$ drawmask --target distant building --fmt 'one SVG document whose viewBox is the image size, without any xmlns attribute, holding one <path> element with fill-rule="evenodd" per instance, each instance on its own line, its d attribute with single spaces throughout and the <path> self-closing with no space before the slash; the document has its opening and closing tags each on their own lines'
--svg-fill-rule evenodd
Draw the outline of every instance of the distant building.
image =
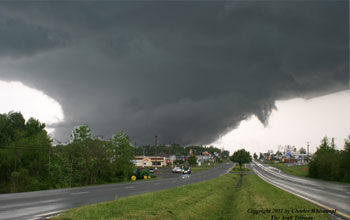
<svg viewBox="0 0 350 220">
<path fill-rule="evenodd" d="M 166 166 L 168 161 L 170 160 L 165 157 L 153 156 L 136 156 L 133 162 L 137 167 L 161 167 Z"/>
<path fill-rule="evenodd" d="M 313 155 L 311 154 L 307 155 L 309 154 L 303 153 L 305 154 L 296 154 L 294 157 L 296 161 L 297 164 L 303 165 L 307 164 L 308 158 L 309 160 L 311 159 Z"/>
<path fill-rule="evenodd" d="M 183 160 L 184 161 L 188 160 L 188 157 L 190 156 L 186 155 L 177 155 L 176 158 L 176 160 Z"/>
<path fill-rule="evenodd" d="M 215 161 L 214 157 L 209 153 L 206 151 L 201 153 L 203 154 L 202 155 L 198 155 L 196 156 L 197 160 L 197 162 L 211 162 Z"/>
</svg>

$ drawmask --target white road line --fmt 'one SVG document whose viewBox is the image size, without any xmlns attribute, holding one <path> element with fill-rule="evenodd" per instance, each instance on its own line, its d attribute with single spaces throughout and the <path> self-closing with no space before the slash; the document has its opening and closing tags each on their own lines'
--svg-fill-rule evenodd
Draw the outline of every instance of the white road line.
<svg viewBox="0 0 350 220">
<path fill-rule="evenodd" d="M 71 193 L 71 195 L 77 195 L 89 193 L 90 192 L 85 191 L 87 192 L 83 192 Z"/>
<path fill-rule="evenodd" d="M 34 219 L 37 219 L 41 217 L 47 216 L 51 216 L 59 213 L 64 211 L 65 210 L 61 210 L 57 211 L 49 212 L 37 215 L 34 216 Z"/>
<path fill-rule="evenodd" d="M 15 204 L 3 205 L 0 207 L 3 209 L 13 208 L 18 207 L 30 205 L 35 205 L 51 203 L 55 203 L 64 199 L 52 199 L 50 200 L 46 200 L 34 202 L 27 202 Z"/>
<path fill-rule="evenodd" d="M 135 186 L 129 186 L 124 188 L 127 188 L 125 189 L 135 188 Z"/>
</svg>

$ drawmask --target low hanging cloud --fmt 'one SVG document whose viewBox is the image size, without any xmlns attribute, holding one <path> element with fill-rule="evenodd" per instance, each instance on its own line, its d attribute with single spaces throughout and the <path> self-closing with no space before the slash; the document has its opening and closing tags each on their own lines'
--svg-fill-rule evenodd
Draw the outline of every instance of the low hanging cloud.
<svg viewBox="0 0 350 220">
<path fill-rule="evenodd" d="M 0 57 L 10 57 L 17 58 L 25 56 L 31 56 L 43 51 L 54 49 L 52 48 L 63 46 L 67 40 L 67 36 L 65 34 L 42 27 L 38 25 L 25 23 L 25 22 L 17 18 L 13 18 L 0 15 Z"/>
<path fill-rule="evenodd" d="M 107 137 L 122 129 L 138 144 L 151 144 L 156 134 L 161 143 L 208 144 L 235 127 L 242 120 L 254 114 L 264 123 L 268 123 L 268 118 L 276 100 L 298 97 L 312 97 L 349 88 L 349 40 L 348 1 L 338 1 L 222 2 L 199 1 L 179 2 L 172 1 L 166 2 L 149 1 L 141 2 L 42 2 L 0 3 L 0 20 L 14 21 L 9 27 L 0 22 L 0 42 L 10 42 L 15 38 L 17 43 L 0 43 L 0 56 L 0 80 L 17 80 L 46 92 L 63 106 L 65 121 L 57 126 L 54 135 L 61 140 L 68 139 L 73 126 L 85 123 L 91 127 L 93 134 Z"/>
</svg>

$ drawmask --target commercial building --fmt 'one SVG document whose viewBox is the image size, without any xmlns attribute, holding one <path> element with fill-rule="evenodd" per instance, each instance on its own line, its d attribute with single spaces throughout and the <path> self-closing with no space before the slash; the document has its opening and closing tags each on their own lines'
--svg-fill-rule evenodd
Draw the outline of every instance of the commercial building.
<svg viewBox="0 0 350 220">
<path fill-rule="evenodd" d="M 166 166 L 168 161 L 170 160 L 165 157 L 153 156 L 136 156 L 133 162 L 137 167 L 161 167 Z"/>
</svg>

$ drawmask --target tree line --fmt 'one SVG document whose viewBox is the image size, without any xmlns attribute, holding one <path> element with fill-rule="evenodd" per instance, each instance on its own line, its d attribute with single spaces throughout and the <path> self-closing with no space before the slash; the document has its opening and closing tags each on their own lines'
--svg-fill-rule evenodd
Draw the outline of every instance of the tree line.
<svg viewBox="0 0 350 220">
<path fill-rule="evenodd" d="M 84 125 L 74 128 L 72 135 L 72 139 L 69 144 L 53 146 L 52 142 L 45 129 L 45 124 L 41 123 L 37 120 L 31 118 L 26 122 L 21 113 L 15 112 L 11 112 L 7 114 L 0 114 L 0 193 L 17 192 L 39 190 L 107 183 L 123 181 L 129 178 L 133 170 L 133 165 L 132 160 L 134 156 L 134 150 L 128 136 L 122 132 L 117 133 L 108 140 L 104 140 L 97 138 L 92 138 L 88 126 Z"/>
<path fill-rule="evenodd" d="M 348 138 L 349 139 L 345 139 L 344 150 L 337 150 L 334 142 L 334 138 L 331 139 L 331 141 L 326 137 L 323 138 L 320 145 L 308 165 L 309 169 L 309 176 L 315 178 L 326 180 L 344 182 L 350 182 L 350 134 Z"/>
<path fill-rule="evenodd" d="M 179 144 L 174 144 L 168 145 L 160 144 L 162 145 L 154 146 L 149 145 L 141 146 L 136 146 L 135 149 L 135 155 L 140 156 L 152 156 L 156 155 L 161 156 L 167 156 L 171 155 L 182 156 L 186 156 L 190 154 L 190 150 L 192 150 L 192 154 L 197 155 L 202 155 L 203 152 L 207 152 L 211 154 L 212 155 L 216 154 L 214 153 L 220 154 L 223 159 L 228 159 L 229 157 L 229 151 L 225 150 L 222 151 L 221 149 L 211 146 L 208 147 L 204 146 L 197 146 L 193 145 L 185 147 Z"/>
</svg>

